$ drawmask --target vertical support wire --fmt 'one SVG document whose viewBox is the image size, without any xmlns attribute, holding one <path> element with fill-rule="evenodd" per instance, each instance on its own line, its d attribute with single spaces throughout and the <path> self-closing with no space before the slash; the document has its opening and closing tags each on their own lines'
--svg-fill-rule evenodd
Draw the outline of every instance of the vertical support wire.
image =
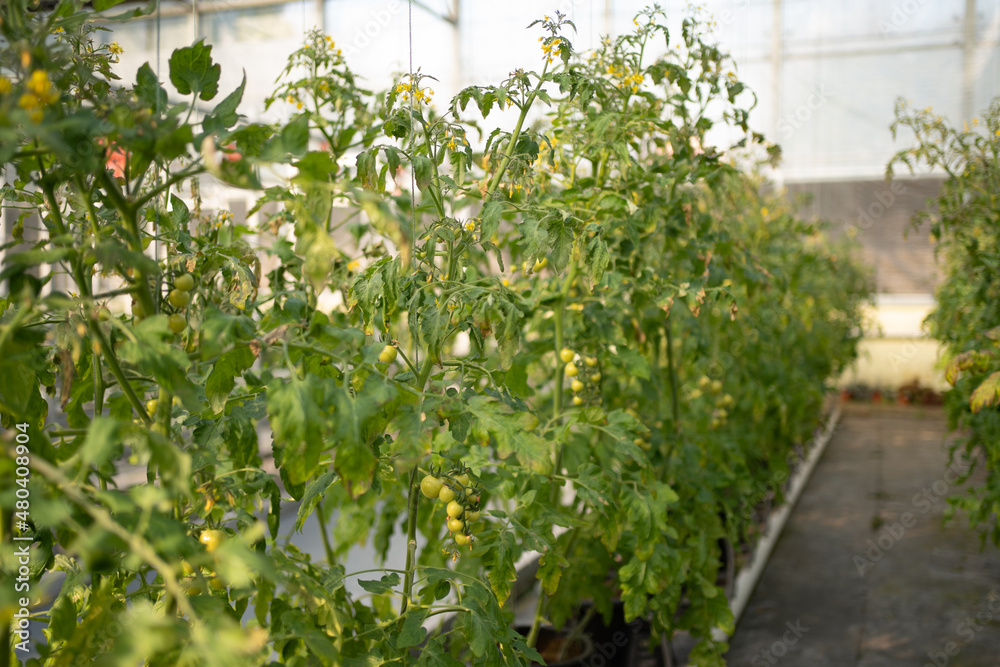
<svg viewBox="0 0 1000 667">
<path fill-rule="evenodd" d="M 161 0 L 157 0 L 156 5 L 155 29 L 156 33 L 155 45 L 156 53 L 156 75 L 157 85 L 159 85 L 161 72 Z M 153 239 L 154 255 L 154 260 L 160 261 L 159 222 L 159 207 L 155 207 L 155 223 L 157 227 L 157 232 Z M 155 97 L 155 113 L 157 118 L 162 111 L 160 107 L 160 96 L 158 93 Z M 161 172 L 160 168 L 155 168 L 156 178 L 155 185 L 159 187 L 161 180 Z M 164 200 L 164 205 L 166 205 L 167 198 L 165 195 Z"/>
<path fill-rule="evenodd" d="M 416 260 L 415 243 L 417 232 L 416 216 L 415 177 L 413 154 L 414 146 L 414 102 L 415 82 L 413 66 L 413 0 L 408 0 L 408 17 L 409 81 L 411 88 L 409 97 L 410 119 L 410 131 L 408 136 L 409 144 L 411 189 L 410 187 L 411 210 L 410 252 L 411 263 Z M 413 350 L 414 365 L 419 367 L 419 332 L 418 321 L 414 321 L 409 327 L 415 342 Z M 433 275 L 433 267 L 429 268 Z"/>
</svg>

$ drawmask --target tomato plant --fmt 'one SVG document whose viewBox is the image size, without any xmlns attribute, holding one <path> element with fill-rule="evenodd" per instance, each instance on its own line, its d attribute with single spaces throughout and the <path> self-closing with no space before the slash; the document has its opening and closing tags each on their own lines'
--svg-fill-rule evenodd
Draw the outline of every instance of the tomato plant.
<svg viewBox="0 0 1000 667">
<path fill-rule="evenodd" d="M 1000 470 L 995 463 L 1000 449 L 1000 307 L 1000 283 L 996 271 L 1000 257 L 1000 218 L 997 206 L 997 186 L 1000 175 L 996 157 L 1000 154 L 1000 100 L 994 100 L 981 117 L 959 131 L 931 109 L 917 110 L 902 102 L 897 105 L 893 134 L 905 129 L 913 133 L 914 146 L 899 152 L 886 167 L 890 178 L 901 164 L 913 172 L 921 165 L 942 170 L 946 176 L 933 209 L 922 210 L 914 219 L 914 226 L 927 225 L 932 239 L 937 241 L 936 251 L 944 274 L 936 294 L 937 306 L 927 320 L 931 334 L 941 342 L 946 354 L 945 379 L 954 386 L 946 395 L 946 407 L 952 428 L 962 428 L 968 433 L 952 451 L 953 464 L 961 456 L 972 471 L 978 463 L 986 469 L 985 483 L 948 502 L 968 513 L 970 521 L 1000 546 L 1000 527 L 995 510 L 1000 497 Z"/>
<path fill-rule="evenodd" d="M 34 616 L 47 627 L 38 664 L 59 664 L 63 656 L 163 664 L 529 664 L 542 621 L 565 624 L 586 597 L 605 615 L 619 598 L 628 618 L 649 617 L 657 634 L 685 628 L 704 641 L 693 656 L 700 664 L 718 664 L 723 648 L 710 635 L 732 619 L 716 584 L 719 537 L 746 535 L 756 490 L 787 468 L 791 453 L 815 425 L 825 381 L 852 358 L 867 281 L 846 250 L 832 249 L 732 161 L 744 151 L 776 152 L 746 126 L 753 99 L 696 19 L 684 20 L 679 48 L 671 43 L 659 9 L 638 14 L 633 31 L 584 54 L 573 50 L 573 25 L 560 14 L 531 24 L 542 36 L 537 70 L 515 70 L 505 81 L 465 89 L 438 111 L 428 77 L 415 71 L 381 94 L 362 89 L 334 42 L 315 31 L 292 57 L 268 104 L 288 111 L 281 124 L 246 123 L 238 113 L 243 85 L 218 100 L 219 69 L 203 41 L 173 52 L 165 83 L 145 64 L 129 86 L 114 85 L 116 46 L 102 44 L 90 16 L 69 0 L 45 15 L 16 0 L 4 8 L 0 28 L 10 47 L 0 55 L 0 158 L 16 166 L 17 180 L 3 189 L 4 205 L 23 210 L 5 269 L 0 336 L 0 410 L 6 430 L 22 423 L 31 442 L 33 515 L 18 532 L 33 539 L 32 574 L 64 573 L 53 607 Z M 259 192 L 257 226 L 202 208 L 198 189 L 204 179 Z M 523 638 L 511 626 L 515 562 L 537 554 L 540 590 L 533 627 Z M 405 539 L 405 567 L 348 573 L 344 556 L 358 544 L 371 543 L 383 564 L 400 529 Z M 316 560 L 283 540 L 280 531 L 317 530 L 325 555 Z M 742 139 L 726 151 L 710 146 L 715 126 L 737 128 Z M 114 619 L 132 628 L 121 638 L 98 635 L 96 628 Z M 3 539 L 11 542 L 16 506 L 4 496 Z M 5 439 L 3 475 L 12 476 L 20 453 Z M 29 213 L 43 225 L 37 241 L 22 234 Z M 123 481 L 129 463 L 143 469 L 145 483 Z M 281 525 L 281 508 L 296 502 L 295 526 Z M 499 111 L 516 116 L 512 129 L 500 125 Z M 166 84 L 185 102 L 168 104 Z"/>
</svg>

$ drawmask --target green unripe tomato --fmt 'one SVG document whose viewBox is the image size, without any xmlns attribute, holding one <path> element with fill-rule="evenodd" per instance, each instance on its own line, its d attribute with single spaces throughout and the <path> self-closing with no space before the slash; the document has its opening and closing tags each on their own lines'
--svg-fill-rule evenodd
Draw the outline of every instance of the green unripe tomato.
<svg viewBox="0 0 1000 667">
<path fill-rule="evenodd" d="M 182 332 L 186 328 L 187 324 L 185 317 L 180 314 L 176 313 L 169 316 L 168 327 L 173 333 L 178 334 Z"/>
<path fill-rule="evenodd" d="M 565 372 L 566 376 L 570 377 L 574 377 L 578 375 L 578 368 L 574 363 L 570 362 L 565 365 Z"/>
<path fill-rule="evenodd" d="M 103 322 L 109 321 L 112 317 L 111 311 L 106 307 L 101 307 L 98 311 L 98 319 Z"/>
<path fill-rule="evenodd" d="M 458 545 L 463 546 L 468 545 L 471 541 L 471 537 L 467 535 L 459 533 L 455 535 L 455 541 Z"/>
<path fill-rule="evenodd" d="M 195 282 L 193 277 L 190 273 L 186 273 L 175 278 L 173 285 L 176 289 L 187 292 L 193 289 Z"/>
<path fill-rule="evenodd" d="M 175 308 L 184 308 L 190 303 L 191 297 L 189 292 L 183 291 L 175 288 L 169 293 L 168 298 L 169 303 Z"/>
<path fill-rule="evenodd" d="M 477 511 L 467 510 L 465 513 L 465 521 L 470 522 L 478 521 L 481 516 L 481 512 Z"/>
<path fill-rule="evenodd" d="M 582 397 L 578 396 L 574 396 L 572 401 L 574 406 L 580 406 L 584 403 L 584 399 Z"/>
<path fill-rule="evenodd" d="M 133 317 L 139 320 L 145 319 L 147 314 L 145 309 L 140 301 L 134 301 L 132 305 L 132 313 Z"/>
<path fill-rule="evenodd" d="M 454 476 L 454 480 L 458 483 L 463 487 L 468 487 L 470 483 L 470 478 L 467 472 Z"/>
<path fill-rule="evenodd" d="M 599 373 L 595 373 L 591 376 L 591 380 L 594 384 L 599 383 L 602 377 L 603 376 Z"/>
<path fill-rule="evenodd" d="M 386 345 L 379 356 L 379 361 L 388 364 L 396 360 L 398 352 L 397 348 L 391 345 Z"/>
<path fill-rule="evenodd" d="M 462 531 L 465 525 L 464 521 L 460 519 L 454 518 L 450 518 L 447 522 L 448 529 L 452 532 L 455 533 Z"/>
<path fill-rule="evenodd" d="M 440 489 L 438 497 L 441 502 L 447 504 L 455 500 L 456 494 L 454 490 L 446 486 L 442 486 L 442 488 Z"/>
<path fill-rule="evenodd" d="M 422 494 L 426 497 L 432 499 L 438 498 L 444 484 L 436 477 L 429 475 L 421 480 L 420 486 Z"/>
<path fill-rule="evenodd" d="M 589 367 L 596 367 L 598 362 L 597 358 L 591 357 L 586 357 L 584 360 L 585 364 Z"/>
<path fill-rule="evenodd" d="M 576 378 L 572 383 L 571 386 L 572 391 L 578 393 L 584 389 L 584 383 Z"/>
<path fill-rule="evenodd" d="M 464 514 L 465 508 L 459 503 L 453 500 L 449 502 L 446 508 L 446 512 L 449 517 L 453 519 L 460 517 Z"/>
<path fill-rule="evenodd" d="M 158 399 L 151 399 L 146 402 L 146 409 L 147 413 L 151 416 L 155 415 L 158 407 Z"/>
<path fill-rule="evenodd" d="M 573 350 L 563 347 L 559 354 L 560 358 L 564 363 L 568 363 L 572 362 L 575 357 L 575 353 Z"/>
</svg>

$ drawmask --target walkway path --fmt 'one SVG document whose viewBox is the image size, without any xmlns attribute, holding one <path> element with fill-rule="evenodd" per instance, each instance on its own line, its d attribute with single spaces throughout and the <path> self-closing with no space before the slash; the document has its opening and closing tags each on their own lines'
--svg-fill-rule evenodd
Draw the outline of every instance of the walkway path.
<svg viewBox="0 0 1000 667">
<path fill-rule="evenodd" d="M 1000 551 L 993 547 L 980 551 L 979 537 L 962 518 L 942 527 L 942 515 L 948 506 L 945 496 L 958 492 L 953 475 L 946 469 L 948 432 L 941 409 L 847 406 L 842 421 L 794 511 L 737 628 L 727 659 L 729 666 L 856 667 L 1000 667 Z"/>
</svg>

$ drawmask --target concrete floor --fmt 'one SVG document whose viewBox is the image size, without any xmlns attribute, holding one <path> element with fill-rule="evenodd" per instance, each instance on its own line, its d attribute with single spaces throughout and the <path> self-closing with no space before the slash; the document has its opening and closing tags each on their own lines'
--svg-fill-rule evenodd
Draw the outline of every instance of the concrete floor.
<svg viewBox="0 0 1000 667">
<path fill-rule="evenodd" d="M 788 522 L 734 635 L 726 661 L 733 666 L 856 667 L 897 666 L 1000 667 L 1000 551 L 991 546 L 981 552 L 979 538 L 962 517 L 942 526 L 945 498 L 960 491 L 947 465 L 948 432 L 941 409 L 847 406 L 838 430 Z"/>
</svg>

